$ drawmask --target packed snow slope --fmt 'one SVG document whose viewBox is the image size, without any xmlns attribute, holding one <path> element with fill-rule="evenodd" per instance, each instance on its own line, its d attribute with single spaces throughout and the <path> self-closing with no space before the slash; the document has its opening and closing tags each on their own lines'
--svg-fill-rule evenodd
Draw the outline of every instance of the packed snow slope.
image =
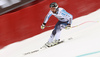
<svg viewBox="0 0 100 57">
<path fill-rule="evenodd" d="M 62 41 L 64 38 L 65 42 L 50 48 L 44 50 L 38 51 L 38 52 L 25 55 L 25 53 L 33 51 L 40 48 L 42 46 L 47 42 L 49 38 L 52 31 L 52 30 L 47 31 L 37 35 L 31 38 L 18 42 L 11 44 L 0 50 L 0 57 L 100 57 L 100 9 L 98 9 L 98 10 L 87 15 L 77 18 L 73 20 L 72 27 L 75 26 L 77 26 L 68 30 L 62 30 L 61 39 Z M 69 38 L 72 38 L 70 41 Z"/>
<path fill-rule="evenodd" d="M 60 7 L 64 8 L 66 11 L 73 15 L 74 19 L 79 17 L 82 16 L 83 16 L 95 11 L 100 8 L 100 0 L 45 0 L 41 1 L 41 2 L 31 6 L 24 8 L 15 12 L 10 13 L 3 15 L 0 16 L 0 49 L 12 43 L 21 41 L 29 38 L 44 32 L 49 30 L 53 29 L 53 27 L 47 28 L 43 30 L 42 31 L 40 27 L 43 22 L 45 17 L 46 17 L 47 14 L 50 9 L 49 7 L 50 3 L 55 2 L 57 2 L 59 6 Z M 56 23 L 58 20 L 53 16 L 51 16 L 47 24 L 47 25 L 51 25 Z"/>
</svg>

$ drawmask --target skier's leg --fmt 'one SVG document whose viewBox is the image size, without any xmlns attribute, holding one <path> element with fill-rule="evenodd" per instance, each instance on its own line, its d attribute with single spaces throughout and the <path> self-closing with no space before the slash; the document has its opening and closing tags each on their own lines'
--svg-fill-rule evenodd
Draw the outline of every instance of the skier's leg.
<svg viewBox="0 0 100 57">
<path fill-rule="evenodd" d="M 65 28 L 67 26 L 67 22 L 60 22 L 60 23 L 57 27 L 55 37 L 54 43 L 57 44 L 60 40 L 61 30 Z"/>
<path fill-rule="evenodd" d="M 57 30 L 55 37 L 55 40 L 59 40 L 61 34 L 61 30 Z"/>
<path fill-rule="evenodd" d="M 53 41 L 56 34 L 56 32 L 60 23 L 59 21 L 58 21 L 53 31 L 52 32 L 52 33 L 47 43 L 45 44 L 48 46 L 49 46 L 53 45 Z"/>
<path fill-rule="evenodd" d="M 61 30 L 62 30 L 60 26 L 63 22 L 59 21 L 58 22 L 55 27 L 55 28 L 52 33 L 54 35 L 55 39 L 52 40 L 53 44 L 57 44 L 60 40 L 59 37 L 60 39 Z"/>
<path fill-rule="evenodd" d="M 50 35 L 49 41 L 50 43 L 54 41 L 53 40 L 56 34 L 60 27 L 59 27 L 61 22 L 59 21 L 58 21 L 53 31 L 52 32 L 51 37 Z"/>
<path fill-rule="evenodd" d="M 60 40 L 61 30 L 63 30 L 59 27 L 61 26 L 59 25 L 56 30 L 55 38 L 53 42 L 54 44 L 58 44 L 58 43 Z"/>
<path fill-rule="evenodd" d="M 52 33 L 48 41 L 50 43 L 53 41 L 54 37 L 54 35 Z"/>
</svg>

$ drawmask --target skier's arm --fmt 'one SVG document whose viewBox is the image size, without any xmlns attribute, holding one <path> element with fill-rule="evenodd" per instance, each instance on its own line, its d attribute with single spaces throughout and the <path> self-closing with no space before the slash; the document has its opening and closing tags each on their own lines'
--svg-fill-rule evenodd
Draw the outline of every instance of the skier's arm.
<svg viewBox="0 0 100 57">
<path fill-rule="evenodd" d="M 50 10 L 49 12 L 45 18 L 45 19 L 41 26 L 41 29 L 44 29 L 47 22 L 52 14 Z"/>
<path fill-rule="evenodd" d="M 43 23 L 45 23 L 46 24 L 52 14 L 50 10 L 49 12 L 45 18 Z"/>
</svg>

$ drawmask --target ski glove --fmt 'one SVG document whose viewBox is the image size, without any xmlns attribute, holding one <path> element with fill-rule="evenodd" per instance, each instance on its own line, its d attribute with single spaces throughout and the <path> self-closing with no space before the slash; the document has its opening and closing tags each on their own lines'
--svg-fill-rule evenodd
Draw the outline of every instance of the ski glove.
<svg viewBox="0 0 100 57">
<path fill-rule="evenodd" d="M 71 25 L 69 23 L 65 28 L 66 30 L 67 28 L 67 30 L 71 28 Z"/>
<path fill-rule="evenodd" d="M 44 23 L 41 25 L 41 29 L 44 29 L 46 24 L 47 23 Z"/>
</svg>

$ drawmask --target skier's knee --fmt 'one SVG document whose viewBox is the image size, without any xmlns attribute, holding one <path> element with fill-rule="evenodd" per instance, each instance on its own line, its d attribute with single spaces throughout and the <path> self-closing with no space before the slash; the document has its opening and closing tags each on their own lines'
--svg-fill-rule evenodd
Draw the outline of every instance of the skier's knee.
<svg viewBox="0 0 100 57">
<path fill-rule="evenodd" d="M 52 34 L 55 35 L 56 34 L 56 30 L 53 30 Z"/>
</svg>

